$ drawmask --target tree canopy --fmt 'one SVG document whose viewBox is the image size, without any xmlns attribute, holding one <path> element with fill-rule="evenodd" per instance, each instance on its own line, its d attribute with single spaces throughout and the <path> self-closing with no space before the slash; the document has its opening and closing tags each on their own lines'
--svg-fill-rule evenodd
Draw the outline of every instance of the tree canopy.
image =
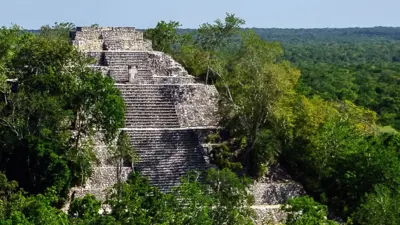
<svg viewBox="0 0 400 225">
<path fill-rule="evenodd" d="M 124 126 L 124 104 L 119 92 L 114 86 L 112 79 L 92 70 L 86 66 L 91 61 L 82 55 L 63 37 L 48 35 L 48 32 L 38 35 L 27 33 L 17 27 L 11 28 L 1 28 L 0 33 L 1 38 L 0 71 L 2 89 L 0 107 L 0 130 L 1 134 L 0 143 L 0 169 L 6 173 L 8 178 L 18 181 L 19 185 L 31 194 L 42 193 L 48 188 L 55 187 L 62 197 L 68 192 L 71 185 L 82 183 L 90 174 L 92 162 L 95 162 L 95 156 L 92 151 L 93 145 L 93 135 L 96 130 L 104 130 L 104 143 L 110 143 L 116 137 L 118 129 Z"/>
</svg>

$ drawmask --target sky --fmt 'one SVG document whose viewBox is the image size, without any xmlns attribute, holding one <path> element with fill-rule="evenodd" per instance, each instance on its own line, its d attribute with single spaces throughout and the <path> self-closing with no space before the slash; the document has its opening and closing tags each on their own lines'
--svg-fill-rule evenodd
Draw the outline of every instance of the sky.
<svg viewBox="0 0 400 225">
<path fill-rule="evenodd" d="M 272 28 L 327 28 L 389 26 L 400 26 L 400 0 L 195 0 L 69 0 L 0 0 L 0 26 L 8 26 L 16 24 L 28 29 L 37 29 L 46 24 L 52 25 L 56 22 L 72 22 L 77 26 L 88 26 L 96 23 L 102 26 L 130 26 L 143 29 L 154 27 L 158 21 L 177 21 L 181 23 L 183 28 L 197 28 L 200 24 L 213 21 L 218 18 L 224 18 L 226 12 L 233 13 L 246 21 L 245 27 Z"/>
</svg>

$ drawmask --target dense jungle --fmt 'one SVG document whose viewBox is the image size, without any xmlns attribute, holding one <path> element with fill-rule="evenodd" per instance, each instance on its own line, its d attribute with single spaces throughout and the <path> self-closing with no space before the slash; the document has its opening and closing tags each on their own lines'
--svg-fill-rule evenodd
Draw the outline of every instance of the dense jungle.
<svg viewBox="0 0 400 225">
<path fill-rule="evenodd" d="M 182 183 L 169 193 L 161 192 L 138 173 L 133 173 L 126 182 L 116 183 L 105 202 L 101 202 L 90 196 L 74 199 L 67 213 L 61 211 L 71 187 L 82 184 L 89 177 L 96 162 L 93 137 L 96 130 L 101 129 L 105 131 L 104 142 L 110 145 L 118 138 L 117 146 L 113 153 L 116 158 L 134 154 L 125 135 L 119 135 L 118 129 L 124 126 L 124 102 L 112 79 L 86 67 L 92 60 L 80 54 L 70 43 L 69 32 L 76 27 L 71 23 L 57 23 L 53 26 L 45 25 L 38 32 L 27 31 L 17 26 L 0 28 L 0 224 L 207 224 L 253 224 L 255 215 L 251 207 L 254 199 L 247 190 L 248 185 L 268 174 L 270 166 L 279 165 L 287 169 L 293 178 L 304 186 L 307 196 L 290 199 L 282 208 L 288 215 L 286 225 L 321 224 L 400 224 L 400 86 L 400 28 L 383 27 L 328 29 L 280 29 L 246 28 L 245 21 L 230 13 L 224 18 L 203 24 L 197 29 L 182 29 L 178 21 L 160 21 L 155 28 L 144 30 L 145 38 L 152 40 L 154 50 L 166 52 L 185 67 L 189 73 L 207 84 L 215 84 L 220 94 L 221 131 L 208 136 L 207 141 L 213 144 L 211 159 L 219 168 L 206 171 L 204 180 L 198 180 L 194 172 L 182 178 Z M 113 208 L 110 212 L 98 213 L 103 203 Z"/>
</svg>

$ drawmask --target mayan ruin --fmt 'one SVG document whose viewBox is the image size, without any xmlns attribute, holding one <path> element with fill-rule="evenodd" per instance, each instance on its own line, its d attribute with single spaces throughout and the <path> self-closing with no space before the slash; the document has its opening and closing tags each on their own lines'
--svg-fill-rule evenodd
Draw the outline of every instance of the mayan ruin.
<svg viewBox="0 0 400 225">
<path fill-rule="evenodd" d="M 204 171 L 209 165 L 207 156 L 201 144 L 205 134 L 216 129 L 218 125 L 217 110 L 218 93 L 213 85 L 205 85 L 195 81 L 194 77 L 190 76 L 182 66 L 177 63 L 169 56 L 161 52 L 152 51 L 151 42 L 143 39 L 143 33 L 137 31 L 133 28 L 92 28 L 80 27 L 73 35 L 73 43 L 79 50 L 96 59 L 96 63 L 92 67 L 103 72 L 107 76 L 111 76 L 115 81 L 115 85 L 122 93 L 126 106 L 126 125 L 124 129 L 130 137 L 132 145 L 139 157 L 139 161 L 133 168 L 142 174 L 149 177 L 151 182 L 162 190 L 167 191 L 178 184 L 180 177 L 190 170 Z M 93 176 L 84 188 L 84 193 L 95 193 L 100 197 L 103 189 L 116 183 L 116 170 L 115 165 L 109 164 L 106 147 L 100 145 L 95 148 L 101 163 L 96 169 Z M 122 168 L 125 177 L 133 169 L 129 164 Z"/>
<path fill-rule="evenodd" d="M 152 183 L 166 193 L 173 187 L 179 185 L 180 177 L 192 170 L 202 172 L 211 167 L 206 145 L 204 141 L 208 133 L 218 130 L 218 93 L 215 87 L 196 80 L 184 68 L 165 53 L 152 50 L 151 42 L 143 38 L 143 34 L 130 27 L 102 27 L 98 28 L 78 27 L 77 31 L 72 34 L 73 45 L 89 56 L 95 58 L 96 62 L 91 67 L 114 79 L 116 87 L 121 91 L 126 105 L 126 127 L 122 129 L 129 135 L 131 143 L 139 158 L 137 164 L 133 167 L 127 162 L 122 169 L 122 176 L 124 180 L 133 169 L 148 177 Z M 290 177 L 277 168 L 275 173 L 262 182 L 255 183 L 251 188 L 256 200 L 254 208 L 260 218 L 271 217 L 273 221 L 280 221 L 284 216 L 280 211 L 280 205 L 285 203 L 289 198 L 303 195 L 304 191 L 298 183 L 292 181 Z M 108 160 L 107 146 L 97 145 L 96 152 L 101 164 L 95 168 L 94 173 L 84 187 L 75 188 L 76 196 L 83 196 L 87 194 L 95 194 L 100 200 L 105 198 L 104 190 L 117 183 L 116 165 Z"/>
</svg>

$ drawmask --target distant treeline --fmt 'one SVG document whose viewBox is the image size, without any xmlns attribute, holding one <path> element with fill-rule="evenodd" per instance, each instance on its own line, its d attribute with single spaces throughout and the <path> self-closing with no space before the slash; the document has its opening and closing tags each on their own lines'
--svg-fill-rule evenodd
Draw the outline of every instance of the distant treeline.
<svg viewBox="0 0 400 225">
<path fill-rule="evenodd" d="M 389 41 L 400 40 L 400 27 L 372 27 L 370 28 L 324 28 L 302 29 L 276 28 L 244 28 L 244 30 L 252 29 L 265 40 L 272 41 L 278 41 L 283 44 L 292 43 L 330 42 L 350 43 L 375 40 L 376 41 Z M 195 29 L 179 29 L 179 33 L 185 33 L 195 31 Z"/>
<path fill-rule="evenodd" d="M 321 28 L 303 29 L 281 28 L 244 28 L 244 30 L 252 29 L 265 40 L 272 41 L 278 41 L 284 44 L 296 42 L 300 43 L 319 42 L 335 42 L 350 43 L 375 40 L 384 41 L 391 41 L 400 40 L 400 27 L 371 27 L 369 28 Z M 187 33 L 196 31 L 196 29 L 178 29 L 178 33 Z M 36 33 L 40 33 L 40 30 L 31 29 L 27 32 Z M 143 30 L 142 28 L 137 30 Z"/>
</svg>

